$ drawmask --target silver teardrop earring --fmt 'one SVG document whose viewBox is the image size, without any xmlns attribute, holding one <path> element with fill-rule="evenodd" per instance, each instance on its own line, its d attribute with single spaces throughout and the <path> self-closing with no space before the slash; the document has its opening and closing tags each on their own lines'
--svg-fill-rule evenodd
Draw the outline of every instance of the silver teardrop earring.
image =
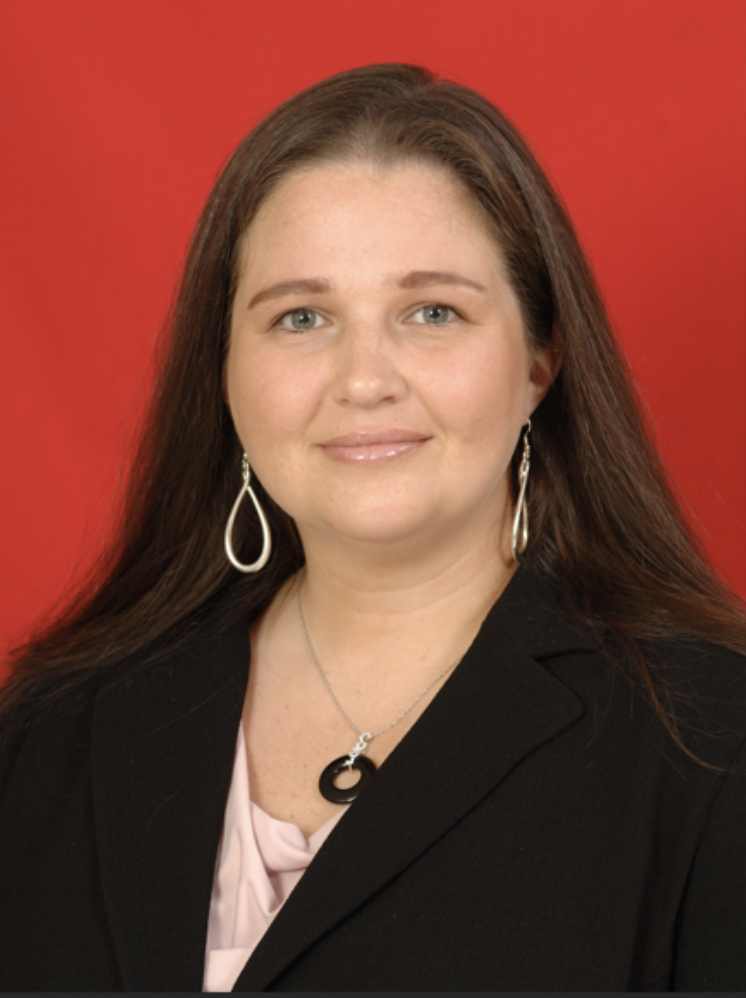
<svg viewBox="0 0 746 998">
<path fill-rule="evenodd" d="M 526 495 L 527 486 L 530 468 L 530 460 L 531 448 L 529 442 L 529 436 L 531 429 L 531 422 L 529 418 L 523 437 L 523 451 L 518 474 L 519 492 L 514 515 L 512 529 L 512 552 L 515 562 L 520 563 L 527 546 L 529 537 L 528 514 Z"/>
<path fill-rule="evenodd" d="M 255 573 L 262 569 L 269 559 L 271 552 L 271 534 L 268 522 L 252 488 L 250 487 L 251 471 L 247 455 L 244 451 L 242 459 L 242 474 L 243 480 L 241 488 L 229 516 L 225 532 L 225 549 L 228 559 L 235 568 L 244 573 Z M 254 563 L 247 565 L 240 562 L 233 551 L 232 540 L 232 533 L 235 519 L 244 496 L 248 493 L 251 498 L 261 525 L 263 538 L 263 546 L 260 556 Z"/>
</svg>

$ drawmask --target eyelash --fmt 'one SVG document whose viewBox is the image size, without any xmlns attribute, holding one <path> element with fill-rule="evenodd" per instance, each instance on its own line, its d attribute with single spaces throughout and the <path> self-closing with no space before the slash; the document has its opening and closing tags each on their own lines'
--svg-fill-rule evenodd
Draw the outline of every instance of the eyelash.
<svg viewBox="0 0 746 998">
<path fill-rule="evenodd" d="M 456 319 L 463 319 L 462 314 L 455 308 L 442 302 L 429 302 L 418 306 L 407 316 L 410 320 L 416 315 L 426 309 L 441 309 L 451 314 L 451 318 L 442 323 L 415 323 L 419 325 L 430 325 L 435 327 L 448 325 Z M 298 313 L 307 313 L 324 318 L 318 310 L 308 307 L 301 306 L 280 315 L 272 324 L 272 328 L 280 328 L 292 333 L 300 333 L 306 331 L 312 331 L 319 326 L 312 327 L 308 330 L 298 329 L 293 329 L 283 326 L 283 321 Z"/>
</svg>

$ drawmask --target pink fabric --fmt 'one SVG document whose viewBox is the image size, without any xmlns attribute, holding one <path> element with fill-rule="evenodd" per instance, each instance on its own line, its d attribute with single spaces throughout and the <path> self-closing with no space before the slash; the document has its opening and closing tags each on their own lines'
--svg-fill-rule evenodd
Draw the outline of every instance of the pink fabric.
<svg viewBox="0 0 746 998">
<path fill-rule="evenodd" d="M 250 800 L 247 759 L 243 730 L 240 726 L 233 772 L 218 855 L 210 907 L 203 988 L 205 992 L 230 991 L 249 957 L 323 843 L 348 808 L 343 808 L 307 840 L 296 825 L 272 818 Z"/>
</svg>

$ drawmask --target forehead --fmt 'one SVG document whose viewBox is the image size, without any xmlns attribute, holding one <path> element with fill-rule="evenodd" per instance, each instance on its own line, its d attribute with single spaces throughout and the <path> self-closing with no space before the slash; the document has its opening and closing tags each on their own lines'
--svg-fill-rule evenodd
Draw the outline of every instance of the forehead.
<svg viewBox="0 0 746 998">
<path fill-rule="evenodd" d="M 501 255 L 495 239 L 470 196 L 446 170 L 428 164 L 408 162 L 387 167 L 365 161 L 320 164 L 294 171 L 285 177 L 261 205 L 246 234 L 241 255 L 241 269 L 257 276 L 277 265 L 296 268 L 323 261 L 330 266 L 343 266 L 353 261 L 379 268 L 387 257 L 393 269 L 442 269 L 458 260 L 483 269 L 502 268 Z"/>
</svg>

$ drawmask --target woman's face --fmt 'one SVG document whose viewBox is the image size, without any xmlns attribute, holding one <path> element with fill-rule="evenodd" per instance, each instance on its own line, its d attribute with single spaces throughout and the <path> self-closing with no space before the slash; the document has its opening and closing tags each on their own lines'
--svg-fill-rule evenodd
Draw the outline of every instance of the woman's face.
<svg viewBox="0 0 746 998">
<path fill-rule="evenodd" d="M 477 537 L 503 523 L 509 506 L 509 465 L 520 431 L 549 386 L 549 362 L 544 355 L 529 356 L 517 300 L 503 275 L 499 251 L 482 220 L 451 178 L 436 168 L 415 163 L 384 169 L 368 163 L 322 165 L 289 175 L 264 203 L 249 229 L 233 309 L 225 376 L 226 396 L 237 430 L 256 475 L 273 498 L 296 522 L 305 544 L 312 535 L 375 544 L 410 542 L 428 545 L 465 531 Z"/>
</svg>

